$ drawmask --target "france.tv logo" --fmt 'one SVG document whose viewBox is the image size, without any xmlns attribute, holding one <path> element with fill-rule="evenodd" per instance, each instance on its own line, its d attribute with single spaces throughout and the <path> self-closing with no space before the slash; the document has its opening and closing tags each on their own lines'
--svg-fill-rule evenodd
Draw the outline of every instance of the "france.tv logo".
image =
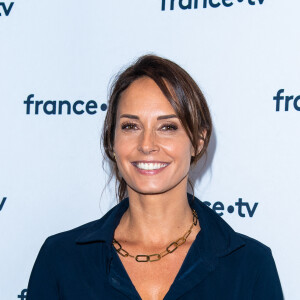
<svg viewBox="0 0 300 300">
<path fill-rule="evenodd" d="M 226 211 L 231 214 L 234 213 L 236 207 L 238 216 L 244 218 L 247 216 L 251 218 L 253 217 L 258 205 L 258 202 L 255 202 L 252 206 L 247 202 L 243 201 L 242 197 L 237 199 L 239 200 L 233 204 L 235 205 L 228 205 L 227 210 L 224 204 L 220 201 L 218 201 L 212 204 L 212 203 L 208 201 L 204 201 L 203 203 L 205 204 L 218 214 L 219 216 L 223 216 Z"/>
<path fill-rule="evenodd" d="M 11 4 L 7 4 L 4 2 L 0 2 L 0 16 L 6 15 L 4 16 L 10 16 L 8 15 L 12 12 L 11 11 L 14 4 L 14 2 L 9 3 Z"/>
<path fill-rule="evenodd" d="M 56 115 L 71 115 L 69 114 L 81 115 L 85 114 L 92 115 L 96 114 L 100 108 L 104 112 L 107 108 L 107 104 L 103 103 L 99 106 L 95 100 L 90 100 L 86 102 L 82 100 L 76 100 L 75 102 L 71 102 L 67 100 L 46 100 L 48 101 L 34 99 L 34 94 L 30 94 L 24 102 L 23 102 L 26 106 L 26 114 L 28 115 L 32 114 L 39 115 L 37 114 Z"/>
<path fill-rule="evenodd" d="M 264 2 L 264 0 L 218 0 L 166 0 L 162 0 L 161 9 L 162 11 L 169 10 L 174 10 L 175 8 L 179 8 L 183 10 L 192 9 L 198 9 L 202 8 L 205 9 L 209 7 L 212 8 L 216 8 L 224 6 L 225 7 L 231 7 L 235 4 L 244 2 L 249 5 L 253 6 L 257 4 L 262 5 Z"/>
<path fill-rule="evenodd" d="M 286 111 L 293 110 L 300 111 L 300 95 L 296 96 L 292 95 L 284 95 L 285 90 L 283 89 L 279 89 L 281 90 L 278 90 L 276 95 L 272 98 L 275 102 L 275 108 L 276 112 L 282 111 L 282 110 Z"/>
</svg>

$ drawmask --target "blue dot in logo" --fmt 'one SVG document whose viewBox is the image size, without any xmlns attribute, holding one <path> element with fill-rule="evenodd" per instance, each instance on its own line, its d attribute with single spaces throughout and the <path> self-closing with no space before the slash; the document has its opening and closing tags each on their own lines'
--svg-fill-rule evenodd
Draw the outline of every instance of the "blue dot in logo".
<svg viewBox="0 0 300 300">
<path fill-rule="evenodd" d="M 107 110 L 107 106 L 104 102 L 102 105 L 101 103 L 101 109 L 102 111 L 106 111 Z"/>
<path fill-rule="evenodd" d="M 233 213 L 234 209 L 235 208 L 231 205 L 229 206 L 228 206 L 227 210 L 229 213 Z"/>
<path fill-rule="evenodd" d="M 238 0 L 238 2 L 243 2 L 243 0 Z"/>
</svg>

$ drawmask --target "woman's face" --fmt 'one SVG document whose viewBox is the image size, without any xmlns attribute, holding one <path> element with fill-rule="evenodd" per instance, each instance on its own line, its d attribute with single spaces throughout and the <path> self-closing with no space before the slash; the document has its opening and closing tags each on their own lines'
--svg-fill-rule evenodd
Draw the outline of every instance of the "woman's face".
<svg viewBox="0 0 300 300">
<path fill-rule="evenodd" d="M 122 94 L 118 105 L 115 134 L 114 150 L 119 171 L 126 182 L 128 187 L 139 193 L 146 194 L 151 194 L 162 193 L 174 188 L 181 182 L 186 185 L 187 177 L 189 170 L 191 157 L 194 153 L 192 145 L 180 121 L 171 105 L 160 89 L 153 80 L 147 77 L 136 79 Z"/>
</svg>

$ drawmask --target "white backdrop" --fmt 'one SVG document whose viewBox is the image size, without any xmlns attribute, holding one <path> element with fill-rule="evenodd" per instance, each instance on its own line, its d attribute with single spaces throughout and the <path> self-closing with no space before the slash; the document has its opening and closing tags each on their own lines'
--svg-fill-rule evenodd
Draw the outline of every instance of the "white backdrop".
<svg viewBox="0 0 300 300">
<path fill-rule="evenodd" d="M 214 208 L 224 207 L 222 216 L 235 230 L 259 240 L 272 249 L 286 299 L 297 299 L 299 282 L 299 211 L 300 207 L 299 184 L 299 141 L 300 91 L 299 83 L 300 75 L 300 31 L 299 18 L 300 2 L 296 0 L 209 0 L 142 0 L 89 0 L 83 1 L 59 0 L 16 0 L 12 5 L 10 1 L 0 2 L 0 143 L 0 300 L 25 299 L 28 280 L 35 258 L 45 238 L 51 235 L 99 218 L 116 203 L 113 191 L 114 181 L 100 197 L 108 177 L 101 167 L 102 159 L 99 142 L 107 98 L 107 87 L 113 75 L 142 54 L 153 53 L 171 59 L 187 70 L 202 88 L 211 109 L 215 129 L 206 168 L 201 171 L 200 167 L 193 171 L 196 196 Z M 53 109 L 54 102 L 39 106 L 39 113 L 35 113 L 35 103 L 30 105 L 30 113 L 26 114 L 27 106 L 24 101 L 33 93 L 32 101 L 67 100 L 73 105 L 76 101 L 78 111 L 91 99 L 89 112 L 67 114 L 65 105 L 62 114 L 46 114 Z M 280 89 L 284 89 L 282 100 L 272 100 Z M 281 105 L 276 112 L 276 102 Z"/>
</svg>

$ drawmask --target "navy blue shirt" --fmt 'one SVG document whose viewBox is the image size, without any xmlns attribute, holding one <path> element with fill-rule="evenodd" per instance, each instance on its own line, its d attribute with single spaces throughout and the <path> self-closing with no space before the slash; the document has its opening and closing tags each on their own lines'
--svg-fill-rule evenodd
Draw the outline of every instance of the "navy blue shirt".
<svg viewBox="0 0 300 300">
<path fill-rule="evenodd" d="M 198 215 L 201 229 L 191 246 L 181 267 L 164 300 L 178 299 L 225 300 L 260 300 L 283 300 L 283 295 L 279 278 L 276 267 L 270 248 L 258 241 L 245 235 L 235 232 L 220 216 L 198 199 L 188 194 L 189 205 L 195 209 Z M 129 199 L 126 198 L 114 207 L 100 219 L 86 224 L 74 229 L 48 237 L 42 246 L 33 267 L 29 281 L 27 296 L 27 300 L 60 300 L 141 299 L 130 279 L 112 243 L 114 232 L 122 216 L 129 205 Z"/>
</svg>

